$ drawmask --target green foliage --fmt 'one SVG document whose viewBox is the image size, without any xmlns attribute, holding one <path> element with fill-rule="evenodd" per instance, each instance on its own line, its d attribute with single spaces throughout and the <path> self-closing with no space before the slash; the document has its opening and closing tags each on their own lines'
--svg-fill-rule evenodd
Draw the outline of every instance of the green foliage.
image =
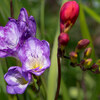
<svg viewBox="0 0 100 100">
<path fill-rule="evenodd" d="M 100 23 L 100 15 L 99 15 L 94 11 L 92 9 L 85 5 L 82 5 L 84 9 L 93 19 L 99 23 Z"/>
</svg>

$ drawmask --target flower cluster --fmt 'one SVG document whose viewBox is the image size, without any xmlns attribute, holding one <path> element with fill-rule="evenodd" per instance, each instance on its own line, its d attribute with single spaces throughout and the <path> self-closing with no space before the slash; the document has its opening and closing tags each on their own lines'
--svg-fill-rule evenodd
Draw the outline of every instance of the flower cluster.
<svg viewBox="0 0 100 100">
<path fill-rule="evenodd" d="M 91 57 L 92 49 L 93 48 L 89 47 L 87 49 L 88 44 L 89 46 L 90 41 L 87 39 L 83 39 L 79 41 L 75 49 L 76 50 L 69 53 L 69 57 L 66 57 L 64 54 L 65 50 L 64 52 L 64 49 L 67 44 L 69 40 L 68 32 L 74 24 L 79 14 L 79 6 L 76 1 L 67 1 L 69 2 L 64 3 L 62 7 L 61 6 L 60 15 L 60 34 L 58 38 L 58 49 L 59 47 L 58 52 L 59 56 L 62 57 L 70 59 L 71 63 L 71 64 L 73 67 L 78 66 L 84 71 L 89 70 L 93 72 L 94 73 L 100 73 L 100 60 L 97 60 L 96 63 L 94 63 Z M 80 54 L 83 53 L 83 54 L 80 58 Z M 84 51 L 85 52 L 80 52 L 80 51 Z"/>
<path fill-rule="evenodd" d="M 94 63 L 91 57 L 92 52 L 92 48 L 90 47 L 86 47 L 89 45 L 90 41 L 87 39 L 83 39 L 79 41 L 75 49 L 75 51 L 70 52 L 69 57 L 70 55 L 71 65 L 74 67 L 78 66 L 84 71 L 89 70 L 93 72 L 94 73 L 95 73 L 99 74 L 100 72 L 100 60 L 98 60 Z M 79 60 L 77 59 L 80 58 Z M 81 58 L 80 56 L 81 54 Z"/>
<path fill-rule="evenodd" d="M 17 20 L 12 18 L 9 18 L 9 20 L 5 27 L 0 27 L 0 57 L 6 57 L 11 56 L 16 58 L 20 60 L 22 64 L 22 67 L 18 66 L 13 66 L 9 68 L 7 73 L 5 74 L 4 78 L 8 85 L 7 86 L 7 92 L 11 94 L 22 94 L 25 90 L 28 85 L 32 82 L 33 82 L 33 75 L 39 76 L 40 75 L 44 72 L 46 68 L 50 67 L 50 58 L 49 60 L 50 54 L 50 49 L 49 44 L 48 42 L 44 40 L 40 41 L 40 40 L 36 38 L 36 23 L 33 17 L 34 16 L 28 16 L 27 12 L 25 8 L 22 8 L 20 11 L 20 13 Z"/>
</svg>

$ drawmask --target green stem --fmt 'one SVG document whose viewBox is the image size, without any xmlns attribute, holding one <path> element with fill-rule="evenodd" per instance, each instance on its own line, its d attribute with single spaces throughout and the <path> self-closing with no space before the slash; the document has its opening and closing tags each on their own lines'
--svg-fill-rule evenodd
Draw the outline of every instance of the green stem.
<svg viewBox="0 0 100 100">
<path fill-rule="evenodd" d="M 40 16 L 41 28 L 41 36 L 43 40 L 44 38 L 44 14 L 45 4 L 45 0 L 41 0 L 41 9 Z"/>
</svg>

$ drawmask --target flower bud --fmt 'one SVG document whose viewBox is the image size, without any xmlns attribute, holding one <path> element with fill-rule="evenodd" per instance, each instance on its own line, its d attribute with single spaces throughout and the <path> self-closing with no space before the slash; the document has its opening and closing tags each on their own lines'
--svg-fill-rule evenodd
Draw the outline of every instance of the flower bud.
<svg viewBox="0 0 100 100">
<path fill-rule="evenodd" d="M 86 48 L 90 42 L 88 39 L 83 39 L 79 41 L 75 51 L 78 52 L 81 50 Z"/>
<path fill-rule="evenodd" d="M 58 38 L 59 46 L 66 46 L 69 40 L 69 38 L 68 34 L 64 33 L 61 33 Z"/>
<path fill-rule="evenodd" d="M 98 74 L 100 73 L 100 66 L 95 63 L 94 63 L 91 68 L 92 68 L 92 72 Z"/>
<path fill-rule="evenodd" d="M 60 13 L 60 22 L 64 24 L 65 28 L 67 28 L 73 25 L 75 22 L 79 14 L 79 6 L 76 1 L 69 1 L 65 3 L 64 4 L 61 8 Z"/>
<path fill-rule="evenodd" d="M 90 47 L 88 48 L 86 48 L 84 54 L 84 58 L 86 58 L 90 57 L 90 56 L 92 52 L 92 48 Z"/>
<path fill-rule="evenodd" d="M 90 67 L 94 70 L 97 69 L 99 66 L 95 63 Z"/>
<path fill-rule="evenodd" d="M 63 32 L 64 32 L 64 28 L 65 28 L 64 24 L 60 23 L 60 33 Z"/>
<path fill-rule="evenodd" d="M 100 66 L 100 60 L 99 58 L 96 62 L 96 64 Z"/>
<path fill-rule="evenodd" d="M 86 68 L 90 68 L 93 63 L 91 58 L 87 59 L 86 59 L 84 63 L 84 67 Z"/>
<path fill-rule="evenodd" d="M 78 56 L 76 52 L 72 51 L 71 53 L 70 51 L 69 57 L 70 55 L 70 59 L 72 63 L 77 63 L 77 58 Z"/>
</svg>

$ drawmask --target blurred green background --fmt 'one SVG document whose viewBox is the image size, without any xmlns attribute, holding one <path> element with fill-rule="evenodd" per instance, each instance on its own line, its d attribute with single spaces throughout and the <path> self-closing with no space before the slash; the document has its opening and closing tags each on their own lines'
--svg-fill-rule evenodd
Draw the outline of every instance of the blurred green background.
<svg viewBox="0 0 100 100">
<path fill-rule="evenodd" d="M 30 87 L 33 87 L 29 85 L 24 94 L 20 95 L 13 95 L 7 94 L 6 89 L 6 84 L 3 78 L 9 67 L 12 66 L 19 65 L 17 60 L 16 59 L 8 57 L 9 58 L 0 58 L 0 100 L 54 100 L 56 90 L 57 80 L 57 60 L 56 56 L 57 52 L 57 38 L 60 33 L 59 30 L 59 13 L 61 5 L 65 2 L 71 0 L 13 0 L 14 16 L 17 19 L 21 8 L 23 7 L 26 8 L 29 14 L 30 15 L 34 16 L 35 19 L 37 24 L 37 37 L 41 40 L 45 39 L 46 40 L 50 43 L 51 57 L 51 67 L 45 71 L 41 78 L 42 85 L 40 87 L 40 91 L 36 91 Z M 79 3 L 80 7 L 80 11 L 79 16 L 75 24 L 69 32 L 70 40 L 67 47 L 66 48 L 66 54 L 67 56 L 69 52 L 73 51 L 77 43 L 80 39 L 85 38 L 89 39 L 91 42 L 90 46 L 92 46 L 93 51 L 92 58 L 95 62 L 95 60 L 100 58 L 100 0 L 74 0 Z M 80 68 L 75 68 L 71 67 L 68 60 L 64 59 L 62 59 L 62 63 L 61 68 L 62 76 L 60 92 L 58 99 L 59 100 L 83 100 L 84 98 L 84 94 L 82 86 L 83 79 L 82 78 L 82 72 Z M 92 72 L 86 71 L 84 77 L 84 82 L 86 87 L 86 91 L 85 95 L 87 96 L 87 100 L 100 100 L 100 75 L 98 74 L 93 74 Z M 10 0 L 0 0 L 0 26 L 5 26 L 8 21 L 8 17 L 11 17 L 10 12 Z"/>
</svg>

